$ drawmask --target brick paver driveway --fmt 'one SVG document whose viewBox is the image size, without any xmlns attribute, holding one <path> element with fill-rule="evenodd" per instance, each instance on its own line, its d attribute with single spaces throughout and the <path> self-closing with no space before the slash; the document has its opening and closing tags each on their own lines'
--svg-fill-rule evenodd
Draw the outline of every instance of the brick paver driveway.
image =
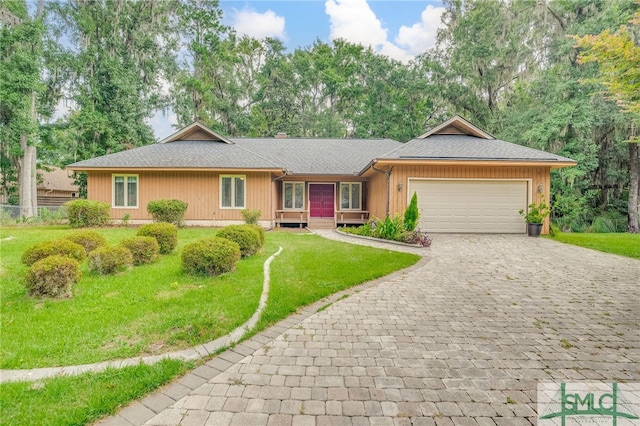
<svg viewBox="0 0 640 426">
<path fill-rule="evenodd" d="M 640 381 L 638 340 L 640 261 L 525 236 L 436 235 L 429 255 L 417 266 L 368 286 L 318 313 L 297 316 L 221 355 L 157 394 L 127 408 L 104 424 L 138 424 L 331 425 L 536 425 L 536 389 L 538 381 Z"/>
</svg>

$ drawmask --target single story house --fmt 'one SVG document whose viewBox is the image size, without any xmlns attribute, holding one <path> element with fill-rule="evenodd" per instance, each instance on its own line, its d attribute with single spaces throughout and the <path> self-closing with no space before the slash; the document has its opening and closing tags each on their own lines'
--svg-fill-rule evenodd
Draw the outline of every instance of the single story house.
<svg viewBox="0 0 640 426">
<path fill-rule="evenodd" d="M 112 219 L 119 220 L 129 213 L 132 223 L 142 223 L 152 220 L 145 207 L 150 200 L 175 197 L 188 203 L 185 220 L 188 224 L 216 226 L 242 222 L 241 210 L 245 209 L 261 210 L 261 224 L 266 227 L 287 224 L 314 227 L 330 227 L 363 223 L 370 218 L 403 213 L 414 191 L 418 197 L 421 229 L 431 233 L 526 233 L 526 226 L 519 212 L 544 194 L 549 198 L 551 169 L 576 165 L 575 160 L 496 139 L 457 115 L 407 143 L 386 139 L 327 139 L 291 138 L 281 135 L 271 138 L 227 138 L 196 122 L 178 131 L 155 144 L 74 163 L 66 169 L 88 173 L 88 198 L 110 203 Z M 549 232 L 547 222 L 542 232 Z"/>
<path fill-rule="evenodd" d="M 37 197 L 37 203 L 39 207 L 57 207 L 61 206 L 66 202 L 77 198 L 79 193 L 79 189 L 78 185 L 74 184 L 74 180 L 67 171 L 57 167 L 51 166 L 45 166 L 43 170 L 38 170 Z"/>
</svg>

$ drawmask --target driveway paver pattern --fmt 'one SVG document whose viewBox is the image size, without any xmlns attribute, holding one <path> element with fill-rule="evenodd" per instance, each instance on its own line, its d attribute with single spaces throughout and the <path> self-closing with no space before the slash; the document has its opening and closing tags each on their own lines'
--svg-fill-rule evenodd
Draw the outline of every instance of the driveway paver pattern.
<svg viewBox="0 0 640 426">
<path fill-rule="evenodd" d="M 436 235 L 427 256 L 416 266 L 351 291 L 349 296 L 318 312 L 315 305 L 240 344 L 168 386 L 103 421 L 103 425 L 366 425 L 536 425 L 536 389 L 539 381 L 640 381 L 640 262 L 543 239 L 504 235 Z M 333 233 L 331 238 L 350 239 Z"/>
</svg>

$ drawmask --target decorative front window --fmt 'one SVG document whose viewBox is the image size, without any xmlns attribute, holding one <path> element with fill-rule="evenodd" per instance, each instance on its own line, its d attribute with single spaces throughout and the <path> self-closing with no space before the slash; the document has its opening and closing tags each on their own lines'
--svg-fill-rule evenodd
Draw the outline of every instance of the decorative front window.
<svg viewBox="0 0 640 426">
<path fill-rule="evenodd" d="M 358 182 L 353 183 L 340 183 L 340 190 L 341 210 L 361 210 L 362 184 Z"/>
<path fill-rule="evenodd" d="M 304 182 L 283 182 L 284 196 L 284 209 L 304 209 L 304 191 L 305 187 Z"/>
<path fill-rule="evenodd" d="M 130 208 L 138 208 L 138 175 L 113 175 L 113 207 Z"/>
<path fill-rule="evenodd" d="M 222 208 L 236 208 L 241 209 L 245 207 L 245 186 L 246 176 L 242 175 L 222 175 L 220 178 L 220 204 Z"/>
</svg>

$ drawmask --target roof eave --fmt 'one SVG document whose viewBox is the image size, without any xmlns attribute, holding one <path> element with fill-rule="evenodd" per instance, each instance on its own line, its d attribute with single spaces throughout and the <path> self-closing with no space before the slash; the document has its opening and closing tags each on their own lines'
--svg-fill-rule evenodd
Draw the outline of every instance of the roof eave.
<svg viewBox="0 0 640 426">
<path fill-rule="evenodd" d="M 125 171 L 128 172 L 153 171 L 154 172 L 163 171 L 212 171 L 235 172 L 270 172 L 285 173 L 285 170 L 281 168 L 237 168 L 209 167 L 133 167 L 111 166 L 97 166 L 93 167 L 71 166 L 72 165 L 65 167 L 69 170 L 77 172 L 102 171 L 117 172 Z"/>
<path fill-rule="evenodd" d="M 540 167 L 561 168 L 574 166 L 578 163 L 575 161 L 560 160 L 510 159 L 462 159 L 449 158 L 445 159 L 435 158 L 409 158 L 385 159 L 384 158 L 374 160 L 367 165 L 358 175 L 364 175 L 375 164 L 383 166 L 384 165 L 433 165 L 444 166 L 455 165 L 494 166 L 505 167 L 509 166 Z"/>
</svg>

